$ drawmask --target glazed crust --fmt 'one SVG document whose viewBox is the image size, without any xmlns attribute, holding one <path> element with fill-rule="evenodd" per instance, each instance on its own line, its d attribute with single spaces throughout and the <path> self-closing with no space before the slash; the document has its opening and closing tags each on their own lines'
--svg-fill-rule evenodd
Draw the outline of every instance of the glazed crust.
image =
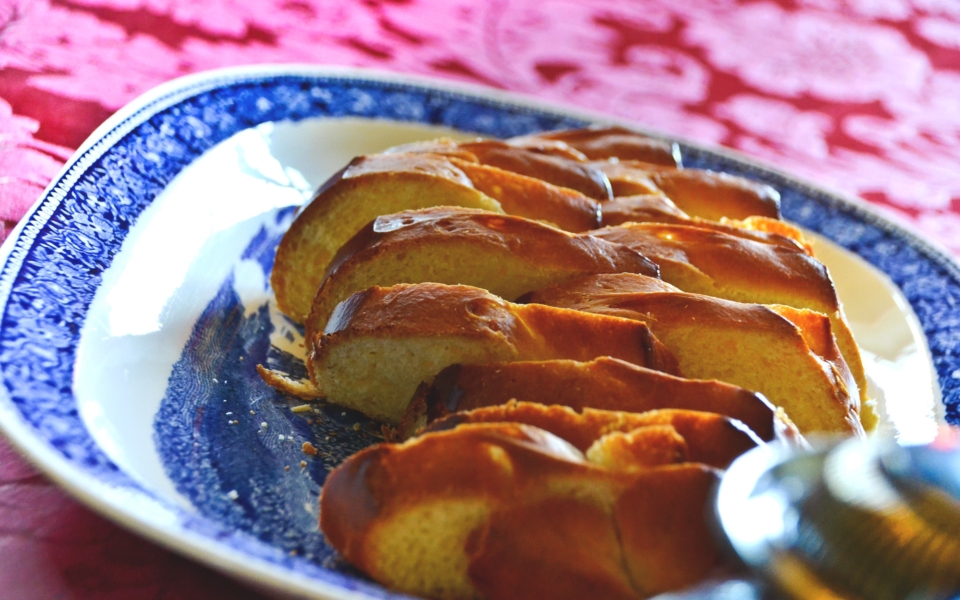
<svg viewBox="0 0 960 600">
<path fill-rule="evenodd" d="M 600 203 L 577 191 L 551 184 L 537 178 L 525 176 L 492 166 L 469 162 L 451 156 L 450 161 L 467 175 L 475 188 L 499 202 L 507 214 L 543 221 L 570 232 L 583 232 L 597 228 L 600 224 Z"/>
<path fill-rule="evenodd" d="M 836 344 L 828 318 L 822 314 L 790 308 L 733 302 L 701 295 L 667 290 L 657 291 L 665 284 L 639 275 L 617 274 L 589 276 L 527 295 L 521 300 L 639 320 L 648 324 L 656 336 L 674 353 L 685 376 L 706 379 L 715 378 L 761 392 L 777 406 L 782 406 L 803 434 L 813 431 L 832 431 L 864 435 L 859 418 L 859 394 L 856 384 Z"/>
<path fill-rule="evenodd" d="M 510 143 L 522 143 L 531 145 L 541 140 L 561 142 L 574 149 L 589 159 L 603 159 L 615 157 L 621 160 L 631 160 L 668 167 L 677 167 L 681 165 L 680 151 L 677 143 L 662 140 L 617 126 L 599 126 L 587 128 L 540 133 L 513 139 Z"/>
<path fill-rule="evenodd" d="M 689 215 L 717 222 L 722 218 L 743 219 L 752 216 L 761 216 L 776 219 L 780 218 L 779 193 L 770 186 L 723 173 L 697 169 L 676 169 L 627 160 L 615 161 L 595 161 L 590 163 L 608 175 L 615 196 L 626 196 L 648 193 L 651 188 L 663 192 L 682 210 Z"/>
<path fill-rule="evenodd" d="M 398 283 L 430 282 L 473 285 L 510 300 L 530 291 L 588 273 L 634 272 L 657 276 L 657 267 L 638 252 L 620 244 L 585 235 L 576 235 L 524 218 L 455 207 L 435 207 L 378 217 L 359 232 L 337 252 L 315 297 L 306 325 L 307 337 L 322 330 L 336 305 L 352 293 L 374 285 L 389 286 Z"/>
<path fill-rule="evenodd" d="M 455 413 L 434 421 L 424 429 L 424 433 L 447 430 L 466 423 L 518 423 L 535 426 L 567 441 L 584 453 L 599 439 L 613 432 L 627 433 L 638 429 L 669 425 L 685 441 L 684 452 L 676 462 L 696 462 L 723 469 L 738 456 L 762 443 L 753 431 L 725 416 L 708 412 L 678 409 L 653 410 L 640 413 L 591 409 L 587 407 L 578 413 L 569 407 L 511 400 L 505 404 Z"/>
<path fill-rule="evenodd" d="M 590 232 L 597 237 L 627 245 L 648 257 L 660 267 L 661 278 L 684 291 L 747 303 L 778 304 L 817 311 L 828 316 L 839 347 L 860 391 L 861 419 L 865 429 L 872 430 L 879 419 L 867 401 L 867 381 L 859 349 L 843 313 L 835 287 L 827 268 L 797 243 L 776 233 L 757 232 L 757 236 L 749 237 L 731 232 L 692 226 L 649 223 L 633 223 Z"/>
<path fill-rule="evenodd" d="M 763 303 L 780 303 L 827 313 L 838 311 L 839 303 L 833 283 L 825 266 L 806 252 L 802 247 L 777 235 L 758 235 L 751 238 L 722 231 L 683 224 L 632 223 L 593 231 L 591 235 L 628 246 L 643 254 L 661 267 L 663 279 L 683 289 L 684 284 L 698 287 L 693 292 L 722 297 L 736 294 L 736 290 L 748 289 L 752 298 L 734 297 L 727 299 Z"/>
<path fill-rule="evenodd" d="M 603 170 L 589 163 L 551 154 L 545 154 L 497 140 L 479 140 L 460 144 L 460 148 L 474 154 L 480 163 L 545 181 L 554 185 L 575 190 L 593 199 L 606 200 L 613 198 L 613 192 L 609 181 Z"/>
<path fill-rule="evenodd" d="M 378 216 L 407 209 L 441 205 L 467 206 L 502 213 L 499 203 L 476 190 L 464 173 L 442 157 L 422 154 L 384 154 L 356 158 L 345 168 L 328 180 L 302 209 L 279 244 L 271 276 L 271 283 L 280 310 L 298 322 L 303 322 L 309 313 L 311 302 L 331 261 L 341 246 L 366 224 Z"/>
<path fill-rule="evenodd" d="M 308 366 L 314 386 L 332 402 L 351 407 L 388 423 L 397 423 L 421 382 L 430 382 L 439 371 L 451 364 L 553 359 L 587 360 L 608 355 L 651 368 L 676 373 L 676 360 L 641 322 L 539 305 L 515 305 L 478 288 L 425 283 L 381 288 L 376 286 L 355 294 L 337 306 L 327 325 L 326 332 L 307 340 L 310 352 Z"/>
<path fill-rule="evenodd" d="M 321 493 L 320 526 L 328 541 L 351 563 L 374 578 L 404 592 L 442 598 L 572 598 L 571 593 L 605 592 L 613 597 L 635 598 L 687 585 L 699 579 L 717 564 L 718 556 L 708 534 L 704 513 L 708 492 L 717 479 L 717 470 L 693 463 L 629 472 L 595 466 L 565 441 L 542 430 L 521 424 L 479 423 L 424 435 L 403 444 L 383 444 L 358 452 L 329 475 Z M 424 520 L 446 524 L 442 535 L 422 536 L 417 528 Z M 664 523 L 669 523 L 671 540 L 644 541 L 645 536 L 660 534 Z M 411 564 L 444 566 L 414 574 Z M 568 539 L 579 543 L 551 543 Z M 546 543 L 552 552 L 541 554 Z"/>
<path fill-rule="evenodd" d="M 564 406 L 580 412 L 589 408 L 640 413 L 657 409 L 686 409 L 720 414 L 742 421 L 765 442 L 780 436 L 793 437 L 793 426 L 784 420 L 763 396 L 726 383 L 713 380 L 692 380 L 645 368 L 613 358 L 601 357 L 587 362 L 562 360 L 475 365 L 454 365 L 440 373 L 429 388 L 422 390 L 424 403 L 421 408 L 425 415 L 422 424 L 457 412 L 504 404 L 512 399 Z M 422 418 L 412 414 L 407 420 L 413 421 Z"/>
</svg>

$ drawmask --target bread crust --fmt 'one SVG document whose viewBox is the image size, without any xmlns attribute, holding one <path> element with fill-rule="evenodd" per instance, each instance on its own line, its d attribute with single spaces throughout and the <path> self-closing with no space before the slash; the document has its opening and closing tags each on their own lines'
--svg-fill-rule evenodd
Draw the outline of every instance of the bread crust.
<svg viewBox="0 0 960 600">
<path fill-rule="evenodd" d="M 543 221 L 564 230 L 577 233 L 595 229 L 600 225 L 600 204 L 582 193 L 535 178 L 519 174 L 492 166 L 469 162 L 450 156 L 450 161 L 467 175 L 475 188 L 499 202 L 507 214 Z"/>
<path fill-rule="evenodd" d="M 677 366 L 672 354 L 640 322 L 539 305 L 515 305 L 478 288 L 427 283 L 380 288 L 376 286 L 355 294 L 337 306 L 327 325 L 326 332 L 308 339 L 308 369 L 316 388 L 333 402 L 357 409 L 370 417 L 396 424 L 422 381 L 429 383 L 440 370 L 453 363 L 477 363 L 562 358 L 582 361 L 608 355 L 651 368 L 676 373 Z"/>
<path fill-rule="evenodd" d="M 554 185 L 575 190 L 591 198 L 598 200 L 608 200 L 614 197 L 610 182 L 603 170 L 589 163 L 558 156 L 554 154 L 545 154 L 497 140 L 484 139 L 460 144 L 459 148 L 475 155 L 480 163 L 545 181 Z"/>
<path fill-rule="evenodd" d="M 776 219 L 780 218 L 779 193 L 770 186 L 724 173 L 697 169 L 675 169 L 626 160 L 614 161 L 595 161 L 591 163 L 608 176 L 615 196 L 628 196 L 647 193 L 652 188 L 665 194 L 682 210 L 689 215 L 717 222 L 723 218 L 744 219 L 754 215 Z"/>
<path fill-rule="evenodd" d="M 864 435 L 859 418 L 859 393 L 855 382 L 837 346 L 827 316 L 810 311 L 733 302 L 701 295 L 668 291 L 647 291 L 653 284 L 642 276 L 617 274 L 586 277 L 529 294 L 522 300 L 640 320 L 649 325 L 654 334 L 676 355 L 682 372 L 688 377 L 724 380 L 762 393 L 777 406 L 782 406 L 801 432 L 832 431 Z"/>
<path fill-rule="evenodd" d="M 454 365 L 441 372 L 430 386 L 423 389 L 422 417 L 410 414 L 408 421 L 419 420 L 422 425 L 458 412 L 505 404 L 512 399 L 563 406 L 579 412 L 591 409 L 640 413 L 658 409 L 682 409 L 709 412 L 727 416 L 743 422 L 764 441 L 770 441 L 777 437 L 795 439 L 795 427 L 779 415 L 773 405 L 761 395 L 720 381 L 688 379 L 649 369 L 609 357 L 600 357 L 591 361 L 581 362 L 569 360 L 529 361 L 481 365 Z"/>
<path fill-rule="evenodd" d="M 698 580 L 717 564 L 718 555 L 707 533 L 704 511 L 709 490 L 718 477 L 716 469 L 692 463 L 631 473 L 595 466 L 565 440 L 526 424 L 482 423 L 462 425 L 449 431 L 431 433 L 402 444 L 383 444 L 358 452 L 329 475 L 321 493 L 320 526 L 328 541 L 351 563 L 375 579 L 399 591 L 442 598 L 568 598 L 570 588 L 582 593 L 603 591 L 616 597 L 637 597 L 679 587 Z M 407 516 L 413 514 L 448 524 L 442 535 L 422 536 Z M 643 541 L 644 537 L 661 528 L 660 521 L 671 524 L 673 540 Z M 549 544 L 550 552 L 542 554 L 545 541 L 569 537 L 584 544 Z M 521 578 L 532 569 L 545 576 Z M 644 517 L 629 514 L 635 510 L 645 511 Z M 411 573 L 415 564 L 426 572 Z M 428 568 L 440 562 L 445 570 Z"/>
<path fill-rule="evenodd" d="M 579 152 L 589 159 L 603 159 L 615 157 L 621 160 L 630 160 L 669 167 L 681 167 L 680 149 L 677 143 L 655 138 L 617 126 L 598 126 L 585 128 L 545 132 L 513 139 L 510 143 L 519 143 L 532 144 L 539 140 L 562 142 Z"/>
<path fill-rule="evenodd" d="M 729 417 L 715 413 L 680 409 L 660 409 L 639 413 L 586 408 L 579 412 L 565 406 L 511 400 L 505 404 L 454 413 L 433 422 L 423 429 L 424 433 L 448 430 L 467 423 L 518 423 L 534 426 L 551 433 L 567 441 L 582 452 L 587 452 L 590 447 L 603 437 L 615 432 L 626 433 L 643 428 L 655 428 L 659 426 L 668 426 L 679 434 L 685 442 L 684 453 L 674 462 L 696 462 L 722 469 L 726 468 L 735 458 L 763 443 L 757 434 L 741 423 L 737 424 Z"/>
<path fill-rule="evenodd" d="M 638 252 L 620 244 L 585 235 L 576 235 L 524 218 L 456 207 L 434 207 L 380 216 L 362 229 L 340 249 L 333 259 L 313 302 L 306 326 L 307 337 L 323 329 L 335 306 L 352 293 L 374 285 L 385 287 L 395 284 L 429 282 L 471 285 L 485 289 L 508 300 L 513 300 L 524 293 L 575 277 L 592 273 L 635 272 L 657 277 L 657 267 Z"/>
<path fill-rule="evenodd" d="M 279 244 L 271 276 L 271 283 L 280 310 L 298 322 L 303 322 L 309 313 L 311 302 L 332 259 L 341 245 L 351 238 L 359 229 L 379 215 L 405 209 L 442 205 L 458 205 L 503 213 L 499 203 L 474 189 L 467 176 L 444 158 L 421 154 L 385 154 L 357 158 L 326 182 L 302 209 Z"/>
<path fill-rule="evenodd" d="M 825 266 L 806 252 L 802 247 L 777 235 L 746 236 L 685 224 L 632 223 L 595 230 L 590 235 L 628 246 L 643 254 L 661 267 L 663 279 L 685 290 L 735 300 L 762 303 L 780 303 L 829 313 L 838 311 L 839 303 L 833 282 Z M 687 290 L 684 285 L 696 288 Z"/>
<path fill-rule="evenodd" d="M 817 311 L 828 316 L 841 353 L 855 380 L 860 393 L 862 424 L 867 431 L 874 429 L 879 419 L 868 400 L 866 375 L 859 349 L 844 315 L 833 281 L 826 267 L 799 244 L 776 233 L 757 232 L 754 236 L 694 226 L 650 223 L 632 223 L 593 231 L 592 235 L 629 246 L 648 257 L 660 267 L 662 279 L 685 291 L 747 303 L 778 304 Z"/>
</svg>

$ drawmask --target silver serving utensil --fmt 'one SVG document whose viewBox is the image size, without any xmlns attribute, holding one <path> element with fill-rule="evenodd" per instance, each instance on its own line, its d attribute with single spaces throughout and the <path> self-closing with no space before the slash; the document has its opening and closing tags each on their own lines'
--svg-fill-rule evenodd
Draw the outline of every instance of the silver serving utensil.
<svg viewBox="0 0 960 600">
<path fill-rule="evenodd" d="M 755 449 L 738 459 L 727 471 L 717 492 L 717 518 L 733 549 L 741 559 L 783 594 L 791 598 L 896 599 L 947 599 L 960 595 L 960 437 L 955 430 L 945 430 L 931 446 L 901 447 L 891 440 L 849 440 L 815 445 L 816 450 L 798 454 L 792 449 L 776 446 Z"/>
</svg>

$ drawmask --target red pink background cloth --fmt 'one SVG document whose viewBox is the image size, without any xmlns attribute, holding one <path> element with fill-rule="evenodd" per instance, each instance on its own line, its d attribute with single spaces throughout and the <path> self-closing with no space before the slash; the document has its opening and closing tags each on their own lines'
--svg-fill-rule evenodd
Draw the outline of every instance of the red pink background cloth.
<svg viewBox="0 0 960 600">
<path fill-rule="evenodd" d="M 364 66 L 482 84 L 631 119 L 639 124 L 698 141 L 729 146 L 825 186 L 862 199 L 956 253 L 960 253 L 960 1 L 945 0 L 363 0 L 0 0 L 0 239 L 8 234 L 79 144 L 110 114 L 149 88 L 180 75 L 229 65 L 288 62 Z M 164 598 L 257 597 L 230 581 L 122 531 L 74 502 L 32 469 L 0 439 L 0 596 L 14 598 Z"/>
</svg>

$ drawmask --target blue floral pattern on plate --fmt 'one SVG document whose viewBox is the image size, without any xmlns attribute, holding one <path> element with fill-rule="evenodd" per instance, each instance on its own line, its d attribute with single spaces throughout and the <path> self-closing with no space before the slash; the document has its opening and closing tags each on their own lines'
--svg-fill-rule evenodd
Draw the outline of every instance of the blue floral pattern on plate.
<svg viewBox="0 0 960 600">
<path fill-rule="evenodd" d="M 583 117 L 457 91 L 362 76 L 296 73 L 285 74 L 223 75 L 179 88 L 151 102 L 115 126 L 82 153 L 46 193 L 12 245 L 0 277 L 3 312 L 0 334 L 0 369 L 5 397 L 40 439 L 86 475 L 137 494 L 151 495 L 108 459 L 79 418 L 71 385 L 81 327 L 102 277 L 137 217 L 178 173 L 208 149 L 236 133 L 262 123 L 328 116 L 350 116 L 427 123 L 499 137 L 586 124 Z M 358 590 L 376 597 L 394 597 L 337 561 L 316 530 L 316 498 L 327 471 L 349 453 L 372 442 L 371 424 L 359 416 L 327 406 L 306 415 L 293 414 L 283 399 L 262 403 L 256 415 L 230 402 L 256 388 L 261 395 L 272 395 L 253 370 L 258 361 L 295 369 L 297 364 L 269 345 L 270 321 L 265 307 L 244 312 L 228 278 L 201 317 L 174 370 L 156 424 L 156 440 L 170 477 L 200 511 L 195 514 L 161 500 L 182 527 L 245 554 L 343 590 Z M 707 149 L 682 146 L 685 165 L 735 173 L 772 184 L 781 192 L 785 216 L 859 254 L 887 274 L 902 289 L 924 327 L 939 380 L 948 421 L 959 422 L 960 390 L 960 272 L 949 256 L 857 205 L 805 185 L 775 172 Z M 277 239 L 265 230 L 251 240 L 246 255 L 268 271 Z M 256 449 L 245 460 L 243 478 L 222 448 L 240 445 Z M 321 453 L 301 469 L 300 441 L 322 439 Z M 237 414 L 235 425 L 219 417 L 212 407 Z M 290 219 L 290 211 L 277 212 L 277 224 Z"/>
</svg>

